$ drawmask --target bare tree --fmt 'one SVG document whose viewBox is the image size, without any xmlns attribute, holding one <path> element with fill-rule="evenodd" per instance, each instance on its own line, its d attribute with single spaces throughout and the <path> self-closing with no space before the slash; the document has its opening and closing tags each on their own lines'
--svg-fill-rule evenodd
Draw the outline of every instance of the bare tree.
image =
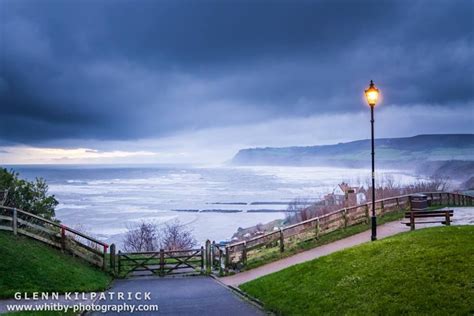
<svg viewBox="0 0 474 316">
<path fill-rule="evenodd" d="M 94 249 L 99 250 L 103 247 L 102 246 L 90 240 L 73 233 L 70 233 L 66 231 L 66 235 L 73 240 L 85 244 L 90 247 Z M 86 226 L 80 223 L 76 223 L 76 224 L 72 226 L 73 229 L 85 235 L 96 238 L 97 240 L 96 236 L 89 231 Z"/>
<path fill-rule="evenodd" d="M 298 198 L 289 203 L 285 216 L 285 224 L 291 224 L 303 221 L 319 216 L 321 216 L 332 211 L 336 210 L 341 207 L 337 205 L 321 205 L 321 203 L 312 203 L 307 199 Z"/>
<path fill-rule="evenodd" d="M 296 222 L 307 219 L 311 216 L 308 211 L 306 211 L 307 208 L 310 204 L 308 200 L 309 199 L 299 198 L 295 198 L 295 199 L 291 201 L 288 205 L 285 216 L 285 222 L 287 223 L 291 223 Z"/>
<path fill-rule="evenodd" d="M 378 184 L 375 189 L 376 193 L 376 199 L 380 199 L 385 198 L 408 194 L 427 192 L 440 192 L 449 190 L 450 186 L 449 178 L 437 176 L 435 176 L 425 181 L 419 181 L 411 184 L 405 185 L 401 185 L 396 183 L 393 177 L 384 175 L 382 181 L 381 179 L 382 184 Z M 367 192 L 371 192 L 372 188 L 369 179 L 367 182 Z M 371 194 L 367 194 L 367 200 L 369 203 L 372 199 Z"/>
<path fill-rule="evenodd" d="M 133 252 L 154 251 L 158 249 L 158 239 L 159 233 L 155 224 L 151 223 L 142 222 L 135 227 L 129 228 L 123 240 L 124 250 L 128 252 Z"/>
<path fill-rule="evenodd" d="M 161 231 L 161 236 L 160 245 L 162 249 L 169 250 L 181 250 L 190 249 L 196 246 L 197 242 L 193 236 L 191 231 L 186 228 L 186 227 L 177 220 L 166 224 Z"/>
</svg>

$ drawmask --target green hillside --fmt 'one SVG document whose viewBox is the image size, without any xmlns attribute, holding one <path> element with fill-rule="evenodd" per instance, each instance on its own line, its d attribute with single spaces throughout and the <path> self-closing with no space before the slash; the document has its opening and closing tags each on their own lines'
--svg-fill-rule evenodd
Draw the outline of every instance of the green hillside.
<svg viewBox="0 0 474 316">
<path fill-rule="evenodd" d="M 399 165 L 443 161 L 474 161 L 474 134 L 442 134 L 438 135 L 420 135 L 412 137 L 375 139 L 377 161 L 378 165 L 388 165 L 392 167 Z M 338 144 L 300 147 L 264 148 L 252 148 L 239 150 L 231 162 L 237 165 L 341 165 L 357 167 L 370 163 L 371 142 L 367 139 Z"/>
<path fill-rule="evenodd" d="M 25 237 L 15 236 L 8 232 L 4 232 L 0 231 L 0 298 L 6 298 L 13 297 L 15 292 L 50 292 L 55 291 L 59 292 L 76 291 L 98 291 L 106 289 L 111 280 L 109 275 L 79 259 L 63 253 L 44 244 Z"/>
<path fill-rule="evenodd" d="M 242 285 L 241 289 L 263 302 L 266 308 L 283 315 L 404 315 L 465 315 L 472 314 L 474 310 L 474 226 L 452 226 L 422 229 L 402 234 L 342 251 L 285 269 Z"/>
</svg>

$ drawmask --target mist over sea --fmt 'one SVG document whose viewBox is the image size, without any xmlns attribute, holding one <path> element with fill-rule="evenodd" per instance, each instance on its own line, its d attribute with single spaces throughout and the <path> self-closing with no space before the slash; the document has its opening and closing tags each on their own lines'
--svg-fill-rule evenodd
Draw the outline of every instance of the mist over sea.
<svg viewBox="0 0 474 316">
<path fill-rule="evenodd" d="M 41 176 L 47 180 L 51 193 L 55 195 L 60 204 L 56 207 L 56 217 L 68 226 L 75 227 L 79 226 L 100 239 L 110 243 L 114 242 L 120 245 L 123 235 L 128 228 L 142 221 L 152 221 L 159 224 L 176 219 L 191 228 L 197 240 L 201 243 L 207 239 L 219 241 L 229 239 L 238 227 L 246 227 L 284 217 L 288 202 L 298 198 L 318 200 L 334 189 L 337 184 L 343 181 L 353 184 L 366 185 L 371 170 L 318 167 L 192 167 L 160 166 L 151 167 L 83 166 L 44 166 L 12 166 L 21 176 L 30 179 Z M 389 175 L 399 184 L 415 182 L 420 179 L 397 170 L 380 170 L 377 176 Z"/>
</svg>

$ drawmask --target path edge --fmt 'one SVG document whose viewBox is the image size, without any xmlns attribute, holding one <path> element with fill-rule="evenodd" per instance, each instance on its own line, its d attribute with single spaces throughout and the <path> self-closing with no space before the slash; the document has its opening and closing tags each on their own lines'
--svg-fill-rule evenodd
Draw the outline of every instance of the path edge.
<svg viewBox="0 0 474 316">
<path fill-rule="evenodd" d="M 236 287 L 224 283 L 217 277 L 211 274 L 210 277 L 216 281 L 219 284 L 232 292 L 236 295 L 238 296 L 245 301 L 246 301 L 255 306 L 267 315 L 275 315 L 273 312 L 269 311 L 264 308 L 264 304 L 261 301 Z"/>
</svg>

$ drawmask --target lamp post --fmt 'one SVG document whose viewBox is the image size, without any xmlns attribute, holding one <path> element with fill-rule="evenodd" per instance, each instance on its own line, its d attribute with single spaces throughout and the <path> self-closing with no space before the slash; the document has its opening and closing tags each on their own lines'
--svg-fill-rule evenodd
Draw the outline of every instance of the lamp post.
<svg viewBox="0 0 474 316">
<path fill-rule="evenodd" d="M 372 161 L 372 205 L 371 228 L 371 240 L 373 241 L 377 239 L 376 227 L 375 196 L 375 156 L 374 133 L 374 109 L 378 100 L 379 94 L 379 90 L 375 86 L 371 79 L 369 88 L 365 91 L 365 95 L 368 103 L 371 109 L 371 145 L 372 149 L 371 153 Z"/>
</svg>

